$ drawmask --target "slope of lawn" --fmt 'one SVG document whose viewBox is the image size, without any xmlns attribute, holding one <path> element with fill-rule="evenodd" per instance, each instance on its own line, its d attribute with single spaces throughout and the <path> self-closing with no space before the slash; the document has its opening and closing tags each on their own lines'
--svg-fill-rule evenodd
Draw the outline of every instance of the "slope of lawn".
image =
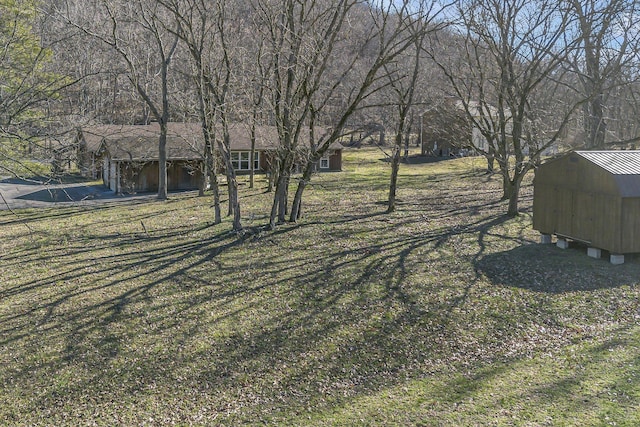
<svg viewBox="0 0 640 427">
<path fill-rule="evenodd" d="M 584 248 L 561 249 L 537 244 L 538 236 L 531 228 L 531 185 L 524 186 L 520 217 L 506 219 L 498 178 L 485 175 L 480 157 L 423 163 L 417 159 L 401 166 L 398 212 L 384 214 L 389 170 L 378 150 L 353 150 L 345 153 L 344 172 L 316 175 L 305 197 L 305 215 L 299 224 L 284 224 L 274 231 L 263 230 L 271 200 L 261 179 L 255 190 L 242 185 L 242 215 L 249 232 L 241 238 L 230 232 L 230 220 L 213 227 L 211 198 L 188 193 L 170 195 L 170 200 L 0 213 L 0 425 L 319 425 L 410 425 L 431 426 L 488 425 L 640 425 L 640 261 L 632 255 L 621 267 L 587 257 Z"/>
</svg>

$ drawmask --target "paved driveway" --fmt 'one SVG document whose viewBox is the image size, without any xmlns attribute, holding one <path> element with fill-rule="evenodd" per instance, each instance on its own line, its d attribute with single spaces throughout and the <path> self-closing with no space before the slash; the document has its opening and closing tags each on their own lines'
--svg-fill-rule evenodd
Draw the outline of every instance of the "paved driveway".
<svg viewBox="0 0 640 427">
<path fill-rule="evenodd" d="M 94 185 L 86 183 L 58 184 L 49 184 L 36 181 L 30 181 L 8 178 L 0 180 L 0 210 L 27 208 L 82 205 L 88 205 L 128 199 L 154 198 L 155 194 L 149 193 L 138 195 L 129 195 L 125 196 L 117 195 L 106 187 L 102 185 Z"/>
</svg>

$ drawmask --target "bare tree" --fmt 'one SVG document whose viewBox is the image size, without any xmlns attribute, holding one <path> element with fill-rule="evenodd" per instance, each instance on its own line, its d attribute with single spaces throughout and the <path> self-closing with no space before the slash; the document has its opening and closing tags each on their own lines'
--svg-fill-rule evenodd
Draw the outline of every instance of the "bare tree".
<svg viewBox="0 0 640 427">
<path fill-rule="evenodd" d="M 173 14 L 178 24 L 175 33 L 185 44 L 190 55 L 192 72 L 192 80 L 195 85 L 196 91 L 198 117 L 202 126 L 204 145 L 202 153 L 205 167 L 204 175 L 209 179 L 214 199 L 214 224 L 221 223 L 220 194 L 216 170 L 218 153 L 217 146 L 216 104 L 211 90 L 212 78 L 210 74 L 211 68 L 210 58 L 213 50 L 215 50 L 215 41 L 218 31 L 215 15 L 209 11 L 206 4 L 199 0 L 167 0 L 159 2 L 169 11 Z M 201 188 L 201 193 L 205 190 Z"/>
<path fill-rule="evenodd" d="M 288 206 L 288 191 L 291 175 L 299 148 L 300 136 L 308 120 L 314 94 L 318 91 L 337 37 L 348 11 L 358 2 L 343 0 L 335 3 L 321 0 L 304 1 L 296 0 L 287 0 L 283 2 L 268 0 L 258 0 L 253 3 L 257 14 L 257 27 L 263 31 L 263 36 L 269 41 L 265 49 L 272 59 L 269 65 L 270 74 L 267 85 L 269 106 L 273 109 L 273 120 L 277 129 L 279 140 L 276 162 L 278 166 L 276 186 L 270 218 L 270 226 L 274 227 L 277 221 L 285 222 Z"/>
<path fill-rule="evenodd" d="M 256 40 L 251 38 L 245 32 L 245 36 L 253 42 L 246 46 L 243 55 L 242 81 L 241 85 L 244 89 L 245 106 L 242 113 L 250 120 L 247 125 L 251 144 L 249 156 L 250 160 L 249 188 L 254 188 L 255 174 L 255 165 L 257 134 L 257 128 L 265 123 L 263 109 L 265 98 L 266 86 L 269 73 L 269 61 L 265 57 L 264 53 L 265 49 L 265 42 L 264 38 L 260 37 Z M 253 25 L 249 27 L 250 31 L 255 28 Z"/>
<path fill-rule="evenodd" d="M 575 110 L 579 107 L 581 101 L 573 101 L 576 97 L 557 97 L 566 87 L 566 79 L 561 66 L 575 42 L 564 37 L 571 16 L 562 5 L 552 0 L 460 0 L 457 5 L 460 31 L 456 38 L 462 56 L 458 58 L 434 58 L 449 80 L 452 90 L 471 123 L 482 135 L 488 146 L 475 148 L 487 155 L 494 156 L 503 179 L 503 198 L 509 200 L 507 215 L 517 215 L 520 189 L 523 178 L 537 163 L 542 152 L 557 142 Z"/>
<path fill-rule="evenodd" d="M 575 49 L 571 64 L 578 77 L 584 97 L 588 99 L 583 108 L 585 117 L 584 125 L 587 136 L 585 147 L 593 149 L 601 149 L 605 147 L 607 132 L 606 108 L 609 97 L 617 86 L 630 83 L 619 78 L 623 75 L 624 68 L 637 60 L 637 54 L 640 41 L 640 32 L 637 28 L 640 24 L 640 10 L 637 2 L 625 0 L 612 0 L 604 2 L 593 0 L 571 0 L 567 2 L 575 19 L 575 32 L 579 42 Z"/>
<path fill-rule="evenodd" d="M 167 158 L 166 147 L 168 124 L 170 118 L 169 87 L 169 69 L 178 44 L 178 38 L 175 34 L 175 23 L 158 2 L 150 0 L 125 1 L 121 0 L 106 0 L 95 6 L 94 14 L 105 16 L 106 26 L 99 25 L 96 19 L 84 19 L 80 16 L 74 16 L 73 12 L 79 10 L 67 2 L 65 11 L 60 11 L 70 24 L 111 47 L 124 62 L 127 78 L 148 107 L 154 119 L 159 124 L 160 132 L 158 144 L 159 172 L 158 198 L 162 200 L 167 199 Z"/>
<path fill-rule="evenodd" d="M 414 11 L 418 4 L 405 2 L 398 10 L 393 2 L 387 7 L 395 12 L 398 18 L 405 26 L 404 31 L 413 36 L 413 43 L 399 59 L 384 66 L 385 74 L 389 80 L 388 95 L 394 105 L 395 115 L 395 129 L 394 144 L 391 157 L 391 171 L 387 212 L 394 212 L 396 208 L 397 180 L 400 167 L 401 152 L 404 146 L 405 160 L 408 156 L 408 146 L 414 116 L 413 111 L 416 101 L 415 96 L 418 89 L 420 75 L 424 73 L 423 66 L 424 44 L 428 34 L 436 32 L 445 27 L 443 23 L 437 24 L 432 22 L 444 9 L 435 10 L 435 3 L 420 2 L 418 11 Z"/>
<path fill-rule="evenodd" d="M 254 6 L 258 14 L 258 24 L 269 41 L 265 53 L 271 56 L 267 98 L 280 139 L 277 158 L 278 174 L 269 224 L 273 228 L 277 222 L 284 222 L 289 214 L 289 220 L 295 223 L 301 215 L 302 197 L 319 160 L 330 148 L 333 143 L 340 140 L 351 117 L 359 110 L 367 107 L 367 99 L 389 84 L 383 67 L 395 60 L 414 43 L 415 35 L 405 29 L 407 22 L 415 17 L 410 13 L 412 1 L 402 2 L 403 6 L 390 7 L 388 3 L 345 0 L 334 2 L 320 0 L 308 1 L 288 0 L 283 3 L 267 0 L 256 0 Z M 302 171 L 289 213 L 288 194 L 292 169 L 301 152 L 303 140 L 307 140 Z"/>
<path fill-rule="evenodd" d="M 634 53 L 630 53 L 635 59 L 626 64 L 622 69 L 618 78 L 621 82 L 613 88 L 613 90 L 608 92 L 608 100 L 607 104 L 608 114 L 608 129 L 609 137 L 606 142 L 606 146 L 614 145 L 624 147 L 637 148 L 640 140 L 640 75 L 638 71 L 640 68 L 640 49 L 636 49 Z"/>
<path fill-rule="evenodd" d="M 339 83 L 348 82 L 348 96 L 344 95 L 343 87 L 339 84 L 332 86 L 330 90 L 325 92 L 323 102 L 318 105 L 330 104 L 334 96 L 340 95 L 341 101 L 331 114 L 333 126 L 312 151 L 302 178 L 299 182 L 291 215 L 291 221 L 295 221 L 299 215 L 302 193 L 310 179 L 314 164 L 344 133 L 345 126 L 354 115 L 360 112 L 374 110 L 393 104 L 398 114 L 395 136 L 396 147 L 400 147 L 403 140 L 407 141 L 410 125 L 407 120 L 413 107 L 417 81 L 420 74 L 420 53 L 415 48 L 420 47 L 428 33 L 437 31 L 442 27 L 437 21 L 447 6 L 438 2 L 426 1 L 381 2 L 369 2 L 366 36 L 356 45 L 360 50 L 360 54 L 369 51 L 365 62 L 358 55 L 340 76 Z M 392 162 L 392 175 L 389 193 L 393 191 L 398 163 L 395 170 Z M 384 127 L 380 127 L 380 143 L 384 145 Z M 407 59 L 413 64 L 408 67 L 397 67 Z M 386 93 L 392 93 L 391 99 L 380 100 Z M 407 72 L 399 73 L 402 68 Z M 355 69 L 357 73 L 350 73 Z M 400 155 L 399 148 L 396 155 Z"/>
<path fill-rule="evenodd" d="M 61 102 L 68 120 L 76 126 L 89 122 L 125 124 L 145 122 L 150 114 L 146 105 L 131 85 L 127 77 L 128 72 L 118 53 L 107 44 L 77 28 L 69 25 L 66 18 L 71 17 L 89 27 L 90 17 L 107 21 L 106 12 L 83 3 L 75 2 L 68 2 L 64 14 L 65 18 L 60 19 L 60 6 L 52 2 L 43 13 L 52 17 L 42 31 L 49 39 L 59 40 L 52 57 L 53 65 L 58 72 L 74 77 L 78 81 L 60 94 Z"/>
<path fill-rule="evenodd" d="M 214 147 L 224 162 L 229 198 L 229 214 L 233 216 L 233 228 L 237 233 L 242 230 L 240 206 L 238 194 L 238 184 L 231 157 L 230 127 L 232 118 L 230 99 L 233 94 L 233 77 L 235 65 L 232 55 L 232 46 L 229 41 L 237 31 L 239 23 L 238 16 L 233 9 L 235 2 L 223 0 L 217 0 L 213 3 L 203 0 L 158 0 L 173 13 L 178 22 L 178 29 L 176 33 L 186 44 L 191 55 L 193 65 L 202 125 L 205 136 L 205 154 L 211 175 L 216 209 L 216 222 L 219 218 L 219 199 L 213 152 Z"/>
</svg>

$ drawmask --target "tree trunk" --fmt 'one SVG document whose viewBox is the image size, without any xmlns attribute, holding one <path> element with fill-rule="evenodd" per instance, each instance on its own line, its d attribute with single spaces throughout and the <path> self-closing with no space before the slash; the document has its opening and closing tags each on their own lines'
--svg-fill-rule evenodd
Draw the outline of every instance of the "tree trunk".
<svg viewBox="0 0 640 427">
<path fill-rule="evenodd" d="M 504 182 L 504 189 L 505 197 L 504 199 L 509 201 L 508 205 L 507 216 L 512 217 L 519 215 L 518 208 L 519 198 L 522 180 L 528 171 L 528 169 L 523 169 L 515 171 L 513 179 L 506 179 Z"/>
<path fill-rule="evenodd" d="M 230 196 L 233 197 L 232 203 L 233 209 L 233 231 L 240 232 L 243 228 L 241 222 L 241 216 L 239 200 L 238 195 L 238 185 L 235 176 L 234 177 L 231 185 L 234 190 L 230 192 Z"/>
<path fill-rule="evenodd" d="M 278 222 L 283 224 L 286 220 L 286 216 L 288 212 L 288 189 L 290 181 L 290 177 L 287 175 L 283 175 L 283 179 L 281 181 L 282 185 L 280 191 L 276 193 L 279 194 L 278 201 Z"/>
<path fill-rule="evenodd" d="M 275 155 L 270 155 L 267 160 L 268 164 L 268 180 L 266 192 L 271 193 L 275 191 L 275 187 L 278 180 L 279 173 L 280 167 L 280 159 Z"/>
<path fill-rule="evenodd" d="M 299 181 L 298 185 L 292 204 L 290 219 L 291 222 L 297 222 L 297 220 L 301 218 L 302 214 L 302 199 L 303 193 L 306 187 L 309 182 L 314 171 L 315 165 L 317 160 L 315 157 L 311 157 L 308 162 L 303 173 L 302 179 Z"/>
<path fill-rule="evenodd" d="M 286 218 L 288 210 L 288 191 L 290 180 L 290 176 L 294 163 L 294 153 L 289 153 L 278 159 L 279 166 L 277 175 L 274 199 L 270 216 L 269 224 L 271 229 L 274 229 L 277 224 L 286 222 Z"/>
<path fill-rule="evenodd" d="M 486 154 L 485 157 L 487 161 L 487 171 L 486 169 L 487 174 L 491 174 L 495 173 L 495 156 L 492 154 Z"/>
<path fill-rule="evenodd" d="M 276 225 L 285 221 L 286 197 L 286 185 L 285 181 L 287 181 L 282 171 L 279 171 L 278 178 L 276 182 L 275 191 L 272 207 L 270 215 L 270 219 L 269 223 L 270 229 L 275 229 Z"/>
<path fill-rule="evenodd" d="M 400 146 L 396 146 L 393 151 L 391 162 L 391 172 L 387 213 L 394 212 L 396 208 L 396 200 L 397 180 L 399 171 L 400 163 Z"/>
<path fill-rule="evenodd" d="M 198 197 L 203 197 L 205 194 L 208 175 L 207 172 L 206 168 L 204 165 L 200 168 L 201 180 L 200 178 Z"/>
<path fill-rule="evenodd" d="M 303 177 L 300 181 L 296 190 L 296 193 L 293 200 L 292 205 L 290 217 L 290 222 L 296 223 L 302 216 L 302 196 L 307 184 L 308 180 Z"/>
<path fill-rule="evenodd" d="M 254 188 L 255 164 L 255 154 L 256 132 L 255 123 L 252 123 L 251 128 L 250 139 L 251 143 L 249 159 L 250 163 L 250 169 L 249 188 L 252 189 Z"/>
<path fill-rule="evenodd" d="M 220 205 L 220 201 L 219 188 L 216 177 L 214 176 L 212 181 L 212 188 L 214 200 L 214 224 L 219 224 L 222 222 Z"/>
<path fill-rule="evenodd" d="M 268 180 L 266 192 L 270 193 L 274 191 L 275 183 L 277 179 L 277 172 L 276 168 L 270 168 L 270 169 L 268 173 Z"/>
<path fill-rule="evenodd" d="M 218 181 L 216 172 L 215 167 L 215 161 L 213 153 L 211 151 L 211 146 L 207 151 L 207 172 L 209 176 L 209 180 L 213 194 L 214 204 L 214 224 L 220 224 L 222 221 L 221 214 L 220 201 L 220 197 Z"/>
<path fill-rule="evenodd" d="M 403 156 L 403 160 L 406 162 L 408 161 L 409 153 L 409 148 L 410 138 L 408 134 L 405 138 L 404 152 Z"/>
<path fill-rule="evenodd" d="M 520 180 L 518 179 L 514 182 L 510 182 L 510 192 L 508 200 L 509 200 L 507 215 L 509 217 L 514 217 L 519 214 L 518 210 L 518 206 L 520 186 Z"/>
<path fill-rule="evenodd" d="M 212 189 L 214 201 L 214 224 L 219 224 L 222 222 L 220 205 L 219 200 L 219 189 L 217 183 L 213 184 L 212 185 Z"/>
<path fill-rule="evenodd" d="M 512 192 L 512 181 L 509 172 L 508 166 L 504 164 L 504 162 L 499 160 L 498 162 L 500 167 L 500 173 L 502 177 L 503 185 L 502 184 L 503 194 L 501 200 L 509 200 L 511 196 Z"/>
<path fill-rule="evenodd" d="M 202 92 L 199 90 L 201 104 L 200 115 L 205 145 L 204 149 L 205 169 L 205 184 L 208 177 L 213 193 L 214 205 L 214 224 L 220 224 L 222 221 L 221 217 L 220 198 L 219 188 L 216 170 L 216 162 L 215 149 L 212 135 L 213 131 L 210 129 L 211 125 L 210 121 L 206 114 L 204 98 Z"/>
<path fill-rule="evenodd" d="M 269 228 L 270 230 L 274 230 L 276 228 L 277 222 L 276 220 L 277 216 L 278 200 L 277 195 L 275 195 L 273 200 L 269 221 Z"/>
<path fill-rule="evenodd" d="M 168 197 L 168 192 L 167 183 L 168 179 L 167 174 L 167 153 L 166 151 L 167 135 L 168 128 L 166 123 L 160 122 L 160 128 L 159 147 L 158 145 L 159 153 L 158 159 L 159 165 L 159 176 L 158 191 L 157 198 L 160 200 L 166 200 Z"/>
<path fill-rule="evenodd" d="M 234 174 L 231 180 L 228 184 L 230 190 L 229 194 L 230 198 L 230 206 L 232 207 L 233 219 L 233 231 L 240 232 L 243 228 L 241 222 L 241 217 L 239 200 L 238 195 L 238 185 L 237 180 Z"/>
<path fill-rule="evenodd" d="M 234 168 L 230 158 L 229 141 L 229 137 L 228 130 L 225 129 L 223 138 L 225 142 L 218 141 L 218 148 L 224 159 L 226 172 L 229 202 L 229 215 L 233 215 L 233 229 L 236 233 L 242 231 L 241 217 L 240 212 L 240 207 L 238 195 L 238 184 Z"/>
<path fill-rule="evenodd" d="M 234 215 L 234 231 L 240 231 L 241 225 L 237 230 L 235 226 L 240 224 L 235 222 L 240 220 L 236 218 L 239 210 L 238 185 L 236 174 L 231 161 L 230 138 L 228 127 L 226 120 L 226 116 L 222 116 L 223 126 L 223 141 L 218 141 L 218 147 L 224 159 L 226 176 L 227 178 L 228 202 L 228 211 L 227 216 Z"/>
<path fill-rule="evenodd" d="M 594 149 L 604 149 L 605 144 L 606 126 L 602 104 L 602 95 L 598 94 L 591 103 L 589 122 L 589 148 Z"/>
<path fill-rule="evenodd" d="M 413 119 L 414 121 L 413 112 L 410 117 L 409 125 L 404 136 L 404 151 L 403 158 L 406 163 L 408 161 L 409 153 L 410 137 L 413 125 Z"/>
<path fill-rule="evenodd" d="M 227 178 L 229 199 L 229 205 L 230 211 L 229 215 L 233 215 L 233 231 L 240 232 L 243 228 L 241 222 L 240 206 L 239 202 L 238 193 L 238 185 L 236 177 L 234 172 L 232 172 L 227 174 Z"/>
<path fill-rule="evenodd" d="M 227 174 L 227 185 L 228 205 L 227 216 L 231 216 L 234 212 L 234 208 L 235 198 L 233 193 L 234 189 L 232 181 L 233 180 L 236 186 L 235 189 L 237 189 L 237 182 L 235 182 L 235 176 L 232 180 Z"/>
</svg>

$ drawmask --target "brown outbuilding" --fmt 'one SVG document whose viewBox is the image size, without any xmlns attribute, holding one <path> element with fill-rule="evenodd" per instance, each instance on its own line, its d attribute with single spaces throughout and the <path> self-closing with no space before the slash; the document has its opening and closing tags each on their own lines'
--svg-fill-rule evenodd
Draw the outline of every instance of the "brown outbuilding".
<svg viewBox="0 0 640 427">
<path fill-rule="evenodd" d="M 601 250 L 610 251 L 612 263 L 621 263 L 624 259 L 623 254 L 640 252 L 640 151 L 575 151 L 542 164 L 536 171 L 534 183 L 533 228 L 541 232 L 544 236 L 556 235 L 560 241 L 573 240 L 585 243 L 590 247 L 589 255 L 599 257 Z"/>
</svg>

